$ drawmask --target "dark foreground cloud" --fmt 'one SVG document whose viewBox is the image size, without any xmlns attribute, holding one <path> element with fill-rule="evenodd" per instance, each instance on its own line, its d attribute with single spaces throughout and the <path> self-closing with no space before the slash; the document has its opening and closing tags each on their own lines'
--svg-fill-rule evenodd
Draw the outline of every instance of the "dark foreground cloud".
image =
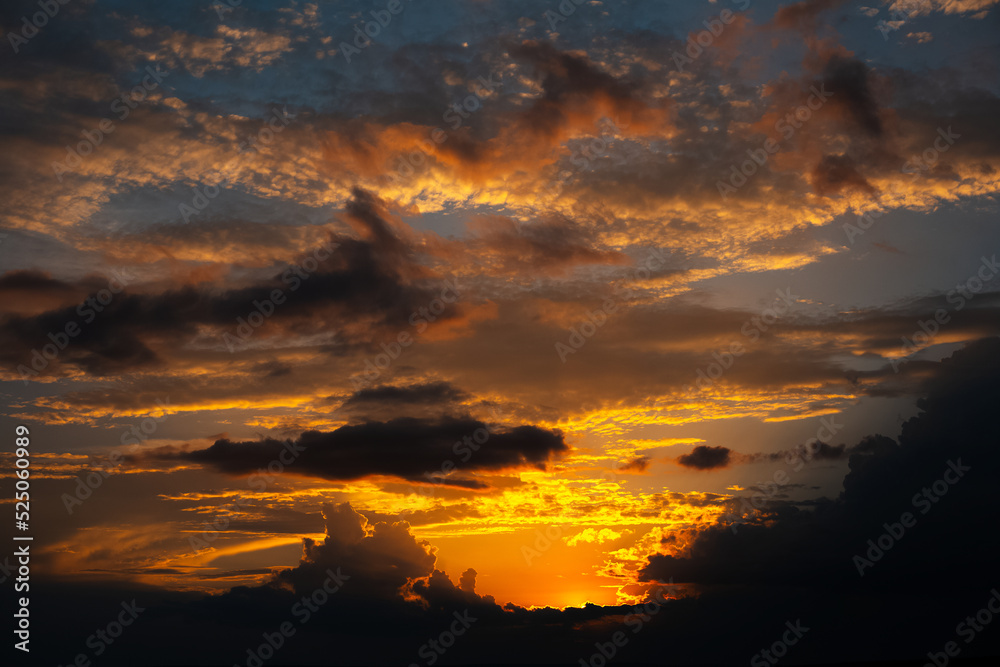
<svg viewBox="0 0 1000 667">
<path fill-rule="evenodd" d="M 476 595 L 476 570 L 465 568 L 457 586 L 446 573 L 436 568 L 436 558 L 429 544 L 414 537 L 405 522 L 372 522 L 346 503 L 325 508 L 326 537 L 321 543 L 306 539 L 302 559 L 296 567 L 278 571 L 268 583 L 255 587 L 236 587 L 222 595 L 199 598 L 144 588 L 109 588 L 93 593 L 82 587 L 59 590 L 47 588 L 41 595 L 45 619 L 58 619 L 71 628 L 59 643 L 39 647 L 40 654 L 69 664 L 78 652 L 93 653 L 85 644 L 91 625 L 120 611 L 115 598 L 135 599 L 144 612 L 102 659 L 102 664 L 156 665 L 173 664 L 245 664 L 252 653 L 286 622 L 294 630 L 267 664 L 355 665 L 360 664 L 429 664 L 447 654 L 444 664 L 478 664 L 491 653 L 513 663 L 556 659 L 567 650 L 589 652 L 576 628 L 582 623 L 599 621 L 608 612 L 627 613 L 626 609 L 593 606 L 562 612 L 554 609 L 528 610 L 513 605 L 499 606 L 492 597 Z M 96 619 L 81 623 L 78 614 L 67 614 L 65 605 L 49 604 L 59 597 L 65 602 L 79 604 L 89 593 Z M 514 630 L 528 643 L 512 647 L 509 634 Z M 453 640 L 440 641 L 441 634 L 456 630 Z M 184 637 L 184 642 L 162 642 L 165 636 Z"/>
<path fill-rule="evenodd" d="M 1000 338 L 989 338 L 973 344 L 935 365 L 925 384 L 928 395 L 917 403 L 923 412 L 904 424 L 898 441 L 884 436 L 870 436 L 851 448 L 843 492 L 834 500 L 820 501 L 807 511 L 792 503 L 758 497 L 734 502 L 733 525 L 720 525 L 703 532 L 685 556 L 653 555 L 642 574 L 649 579 L 708 585 L 754 586 L 804 584 L 829 593 L 832 588 L 903 590 L 935 578 L 944 590 L 989 587 L 996 583 L 994 559 L 1000 540 L 985 520 L 982 507 L 991 503 L 999 459 L 1000 425 L 992 415 L 1000 397 Z M 916 527 L 904 527 L 902 537 L 883 537 L 881 549 L 871 548 L 890 527 L 898 533 L 904 513 L 912 515 Z M 827 454 L 840 455 L 845 450 L 836 446 Z"/>
</svg>

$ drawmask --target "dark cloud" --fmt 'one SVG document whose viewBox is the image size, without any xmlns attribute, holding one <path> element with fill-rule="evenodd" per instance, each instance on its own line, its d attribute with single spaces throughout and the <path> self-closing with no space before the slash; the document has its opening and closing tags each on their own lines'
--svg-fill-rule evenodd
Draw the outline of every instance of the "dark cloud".
<svg viewBox="0 0 1000 667">
<path fill-rule="evenodd" d="M 652 555 L 643 573 L 647 578 L 712 585 L 771 585 L 791 581 L 820 588 L 835 587 L 870 590 L 874 587 L 898 590 L 948 572 L 947 589 L 982 586 L 993 579 L 991 556 L 1000 545 L 996 532 L 982 526 L 979 510 L 993 491 L 993 471 L 1000 462 L 1000 426 L 991 413 L 1000 398 L 1000 338 L 986 338 L 936 364 L 924 383 L 929 395 L 917 402 L 922 413 L 904 423 L 898 441 L 882 436 L 868 437 L 852 448 L 843 492 L 837 500 L 819 502 L 808 512 L 780 500 L 758 504 L 760 512 L 750 511 L 751 505 L 737 499 L 733 509 L 746 523 L 713 527 L 700 534 L 685 556 Z M 859 576 L 855 556 L 867 557 L 869 539 L 875 540 L 907 510 L 916 516 L 917 526 L 906 531 L 889 553 Z M 936 486 L 947 491 L 933 500 L 921 496 Z M 844 451 L 838 446 L 824 455 L 840 456 Z M 970 469 L 956 478 L 958 462 Z M 948 478 L 952 484 L 937 481 Z"/>
<path fill-rule="evenodd" d="M 714 446 L 698 445 L 690 453 L 677 457 L 677 461 L 681 466 L 703 470 L 707 470 L 727 467 L 730 463 L 732 452 L 729 448 L 721 446 Z"/>
<path fill-rule="evenodd" d="M 462 573 L 459 586 L 460 590 L 470 593 L 475 593 L 476 577 L 477 573 L 475 569 L 471 568 Z"/>
<path fill-rule="evenodd" d="M 511 56 L 530 63 L 540 76 L 544 95 L 527 113 L 525 117 L 527 127 L 543 135 L 552 135 L 564 128 L 567 114 L 572 110 L 570 105 L 600 97 L 607 99 L 619 110 L 624 111 L 631 107 L 639 85 L 618 79 L 599 69 L 587 58 L 561 51 L 548 42 L 527 41 L 509 47 Z"/>
<path fill-rule="evenodd" d="M 468 632 L 462 633 L 447 651 L 447 661 L 458 664 L 478 664 L 486 655 L 508 664 L 566 662 L 569 655 L 592 653 L 592 633 L 580 634 L 580 625 L 633 611 L 628 607 L 602 607 L 595 605 L 563 611 L 550 608 L 529 610 L 510 604 L 500 607 L 491 596 L 475 594 L 477 571 L 469 567 L 462 572 L 457 587 L 448 575 L 437 568 L 435 552 L 428 543 L 413 536 L 405 522 L 371 521 L 346 503 L 324 508 L 326 536 L 322 541 L 305 540 L 302 557 L 297 567 L 281 569 L 261 587 L 238 586 L 221 595 L 200 597 L 137 587 L 126 590 L 112 585 L 92 594 L 93 603 L 99 611 L 114 610 L 112 598 L 137 599 L 147 610 L 106 656 L 108 664 L 139 665 L 166 664 L 245 664 L 248 648 L 260 645 L 263 632 L 274 632 L 283 622 L 291 622 L 297 632 L 280 650 L 281 661 L 293 664 L 313 661 L 336 644 L 338 662 L 345 664 L 410 664 L 424 661 L 430 653 L 417 655 L 430 639 L 438 637 L 460 617 L 469 621 Z M 80 647 L 93 630 L 92 620 L 63 614 L 64 607 L 48 602 L 81 600 L 85 591 L 66 586 L 59 591 L 46 589 L 38 594 L 41 617 L 58 620 L 69 645 L 79 636 Z M 339 589 L 323 596 L 321 605 L 315 602 L 305 622 L 303 598 L 310 598 L 325 585 Z M 161 643 L 165 636 L 185 636 L 185 643 Z M 41 646 L 38 653 L 52 654 L 52 646 Z M 149 645 L 159 646 L 154 657 L 149 655 Z M 511 643 L 512 632 L 520 641 Z"/>
<path fill-rule="evenodd" d="M 405 407 L 425 407 L 429 405 L 444 404 L 449 405 L 459 403 L 467 398 L 468 394 L 447 382 L 432 382 L 406 386 L 391 386 L 385 385 L 358 390 L 342 403 L 341 408 L 351 408 L 384 407 L 396 410 Z"/>
<path fill-rule="evenodd" d="M 406 416 L 419 417 L 423 419 L 445 419 L 452 416 L 474 414 L 474 406 L 469 403 L 471 395 L 448 382 L 438 381 L 399 386 L 383 385 L 357 390 L 345 400 L 335 397 L 330 397 L 330 402 L 341 402 L 336 413 L 347 416 L 354 423 L 385 421 Z"/>
<path fill-rule="evenodd" d="M 640 455 L 629 460 L 616 469 L 625 472 L 634 472 L 641 473 L 646 471 L 652 461 L 652 457 L 645 455 Z"/>
<path fill-rule="evenodd" d="M 310 539 L 305 540 L 302 561 L 297 568 L 282 570 L 277 577 L 277 582 L 290 584 L 293 590 L 301 594 L 307 594 L 323 583 L 328 568 L 339 568 L 355 582 L 353 596 L 348 589 L 347 594 L 355 597 L 364 594 L 367 598 L 396 599 L 401 588 L 411 580 L 432 575 L 435 558 L 427 543 L 416 540 L 410 534 L 408 525 L 402 522 L 369 524 L 367 519 L 346 503 L 324 508 L 327 538 L 319 544 Z"/>
<path fill-rule="evenodd" d="M 27 317 L 35 316 L 50 310 L 61 309 L 77 303 L 88 294 L 108 287 L 109 278 L 91 274 L 71 281 L 54 278 L 47 272 L 30 269 L 10 271 L 0 275 L 0 318 L 8 318 L 20 316 Z"/>
<path fill-rule="evenodd" d="M 834 56 L 826 65 L 823 75 L 823 83 L 833 95 L 830 102 L 847 110 L 850 116 L 861 129 L 872 137 L 880 137 L 883 133 L 884 129 L 874 91 L 869 67 L 864 63 L 856 59 Z"/>
<path fill-rule="evenodd" d="M 635 86 L 620 80 L 601 70 L 591 61 L 585 57 L 560 50 L 548 42 L 527 41 L 509 48 L 511 55 L 531 63 L 542 75 L 546 98 L 561 101 L 577 93 L 603 93 L 615 99 L 626 100 L 632 97 Z"/>
<path fill-rule="evenodd" d="M 783 28 L 797 29 L 801 31 L 815 31 L 819 25 L 818 20 L 819 14 L 844 4 L 845 0 L 802 0 L 802 1 L 778 8 L 774 15 L 773 22 L 776 27 Z"/>
<path fill-rule="evenodd" d="M 799 460 L 838 460 L 845 459 L 850 452 L 857 451 L 857 446 L 849 449 L 846 444 L 833 445 L 823 442 L 814 442 L 810 446 L 800 445 L 794 449 L 775 452 L 745 454 L 733 453 L 732 464 L 750 464 L 754 463 Z"/>
<path fill-rule="evenodd" d="M 469 418 L 447 418 L 440 420 L 400 418 L 385 422 L 375 422 L 344 426 L 332 432 L 307 431 L 294 440 L 283 441 L 272 439 L 243 442 L 219 440 L 206 450 L 178 451 L 174 448 L 159 449 L 147 454 L 149 458 L 165 461 L 185 461 L 206 464 L 228 474 L 249 474 L 267 467 L 278 460 L 286 473 L 335 480 L 350 480 L 372 475 L 393 475 L 407 480 L 469 488 L 483 488 L 483 482 L 447 475 L 454 469 L 465 472 L 531 467 L 542 469 L 550 459 L 569 450 L 561 433 L 527 425 L 501 430 L 492 430 L 483 422 Z"/>
<path fill-rule="evenodd" d="M 208 286 L 188 287 L 156 294 L 94 292 L 79 305 L 49 311 L 33 316 L 9 316 L 0 323 L 0 361 L 12 370 L 31 363 L 31 351 L 49 343 L 48 334 L 63 332 L 68 322 L 77 322 L 81 331 L 45 372 L 50 374 L 58 364 L 75 365 L 97 376 L 163 362 L 156 349 L 165 339 L 181 346 L 199 333 L 201 324 L 216 328 L 218 345 L 224 345 L 228 333 L 239 349 L 239 324 L 254 312 L 271 313 L 261 333 L 250 330 L 256 341 L 281 333 L 296 335 L 337 333 L 344 344 L 367 346 L 411 327 L 411 317 L 448 289 L 417 262 L 416 253 L 387 221 L 388 214 L 379 199 L 357 188 L 345 215 L 364 238 L 339 237 L 301 258 L 294 268 L 283 269 L 271 279 L 255 285 L 218 292 Z M 45 288 L 53 281 L 42 275 L 21 273 L 7 279 L 21 286 L 35 284 Z M 434 321 L 450 320 L 459 313 L 454 303 L 443 303 L 444 308 Z M 365 333 L 343 326 L 344 322 L 364 322 L 370 325 Z M 282 304 L 271 302 L 274 291 L 281 291 Z M 458 296 L 448 293 L 451 302 Z"/>
<path fill-rule="evenodd" d="M 0 277 L 0 290 L 17 289 L 22 289 L 40 292 L 53 290 L 61 292 L 71 290 L 71 284 L 52 278 L 48 273 L 36 270 L 20 270 L 8 272 Z"/>
<path fill-rule="evenodd" d="M 292 367 L 283 363 L 275 361 L 265 362 L 254 365 L 251 370 L 268 378 L 273 378 L 286 376 L 291 374 Z"/>
<path fill-rule="evenodd" d="M 810 174 L 810 182 L 816 192 L 822 195 L 836 194 L 846 189 L 855 189 L 871 194 L 875 192 L 875 188 L 871 186 L 856 168 L 852 160 L 844 156 L 825 155 Z"/>
<path fill-rule="evenodd" d="M 824 460 L 838 460 L 844 457 L 847 451 L 847 447 L 844 443 L 835 446 L 824 443 L 818 443 L 818 447 L 812 455 L 813 459 Z"/>
<path fill-rule="evenodd" d="M 630 262 L 628 256 L 616 251 L 598 248 L 593 235 L 583 227 L 563 218 L 554 218 L 525 224 L 512 219 L 495 216 L 478 220 L 474 227 L 477 233 L 477 241 L 483 245 L 481 251 L 488 257 L 493 256 L 501 272 L 510 274 L 539 273 L 553 275 L 563 274 L 577 266 L 589 264 L 624 265 Z"/>
</svg>

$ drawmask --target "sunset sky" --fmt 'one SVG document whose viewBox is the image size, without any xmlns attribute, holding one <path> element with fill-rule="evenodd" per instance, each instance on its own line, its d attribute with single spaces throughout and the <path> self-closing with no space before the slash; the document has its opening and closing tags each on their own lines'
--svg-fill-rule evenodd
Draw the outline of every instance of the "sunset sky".
<svg viewBox="0 0 1000 667">
<path fill-rule="evenodd" d="M 68 665 L 121 601 L 144 596 L 151 609 L 98 664 L 246 664 L 246 649 L 287 615 L 287 600 L 315 589 L 327 568 L 343 567 L 345 592 L 267 664 L 430 664 L 418 649 L 464 608 L 482 617 L 441 663 L 585 662 L 635 606 L 666 592 L 673 615 L 623 649 L 634 662 L 745 664 L 809 609 L 813 628 L 784 661 L 915 658 L 943 649 L 959 619 L 984 605 L 996 580 L 994 520 L 1000 339 L 1000 125 L 1000 11 L 997 0 L 757 1 L 651 2 L 623 0 L 166 3 L 72 0 L 32 32 L 38 2 L 5 3 L 0 78 L 0 413 L 3 504 L 13 510 L 14 426 L 31 429 L 33 580 L 39 584 L 37 651 Z M 862 575 L 853 557 L 914 506 L 919 524 Z M 906 607 L 931 578 L 941 590 L 920 631 L 897 620 L 871 631 L 878 613 Z M 958 456 L 973 469 L 923 518 L 912 495 L 940 478 Z M 733 626 L 731 643 L 679 649 L 676 641 Z M 997 655 L 996 629 L 969 646 L 962 655 Z M 353 626 L 362 614 L 397 620 L 408 628 Z M 334 659 L 320 648 L 334 635 L 344 648 Z M 109 608 L 79 615 L 79 599 Z M 173 648 L 182 627 L 194 652 Z"/>
</svg>

